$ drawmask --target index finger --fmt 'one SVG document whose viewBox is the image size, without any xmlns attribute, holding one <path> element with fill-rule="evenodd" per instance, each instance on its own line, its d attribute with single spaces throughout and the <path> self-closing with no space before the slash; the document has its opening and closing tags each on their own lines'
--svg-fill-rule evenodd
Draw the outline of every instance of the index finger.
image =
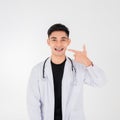
<svg viewBox="0 0 120 120">
<path fill-rule="evenodd" d="M 83 47 L 83 51 L 86 51 L 86 45 L 84 43 Z"/>
<path fill-rule="evenodd" d="M 78 51 L 73 49 L 69 49 L 67 50 L 74 53 L 78 53 Z"/>
<path fill-rule="evenodd" d="M 84 43 L 83 48 L 83 53 L 87 54 L 86 45 Z"/>
</svg>

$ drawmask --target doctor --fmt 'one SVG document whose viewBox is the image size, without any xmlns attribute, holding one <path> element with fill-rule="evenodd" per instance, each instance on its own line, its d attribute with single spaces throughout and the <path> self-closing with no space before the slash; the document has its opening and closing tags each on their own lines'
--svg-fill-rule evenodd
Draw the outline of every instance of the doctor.
<svg viewBox="0 0 120 120">
<path fill-rule="evenodd" d="M 83 87 L 84 83 L 88 84 L 92 86 L 97 86 L 101 87 L 104 84 L 105 80 L 104 72 L 94 64 L 92 62 L 87 56 L 87 52 L 84 44 L 83 49 L 82 51 L 72 50 L 74 49 L 69 49 L 69 51 L 74 53 L 74 60 L 72 60 L 68 57 L 65 54 L 66 50 L 69 45 L 71 41 L 69 38 L 69 30 L 65 25 L 61 24 L 53 24 L 48 30 L 48 38 L 47 42 L 50 47 L 51 51 L 51 56 L 44 61 L 38 64 L 34 67 L 33 68 L 30 77 L 28 85 L 27 98 L 28 109 L 29 115 L 30 120 L 85 120 L 85 118 L 83 108 Z"/>
</svg>

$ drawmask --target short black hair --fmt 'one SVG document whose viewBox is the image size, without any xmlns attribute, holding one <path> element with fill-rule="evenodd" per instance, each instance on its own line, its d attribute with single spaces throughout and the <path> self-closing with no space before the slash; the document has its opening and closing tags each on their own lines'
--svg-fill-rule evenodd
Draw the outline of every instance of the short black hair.
<svg viewBox="0 0 120 120">
<path fill-rule="evenodd" d="M 64 31 L 67 35 L 69 38 L 69 29 L 64 25 L 60 23 L 57 23 L 53 25 L 48 29 L 47 33 L 49 38 L 49 36 L 50 36 L 52 32 L 57 31 Z"/>
</svg>

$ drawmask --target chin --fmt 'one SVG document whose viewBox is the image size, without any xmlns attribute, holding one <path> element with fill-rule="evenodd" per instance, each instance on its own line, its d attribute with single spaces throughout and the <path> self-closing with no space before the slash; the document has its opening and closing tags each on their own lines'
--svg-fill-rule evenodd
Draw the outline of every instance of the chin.
<svg viewBox="0 0 120 120">
<path fill-rule="evenodd" d="M 59 57 L 65 56 L 65 53 L 57 53 L 53 54 L 54 56 Z"/>
</svg>

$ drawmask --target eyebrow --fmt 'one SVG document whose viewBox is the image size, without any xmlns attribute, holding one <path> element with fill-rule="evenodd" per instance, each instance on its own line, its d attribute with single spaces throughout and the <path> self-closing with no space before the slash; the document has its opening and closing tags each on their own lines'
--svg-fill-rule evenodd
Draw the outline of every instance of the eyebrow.
<svg viewBox="0 0 120 120">
<path fill-rule="evenodd" d="M 57 37 L 52 37 L 49 39 L 57 39 Z M 60 37 L 63 39 L 68 39 L 68 37 Z"/>
<path fill-rule="evenodd" d="M 57 37 L 51 37 L 51 39 L 55 39 Z"/>
<path fill-rule="evenodd" d="M 56 39 L 56 37 L 52 37 L 49 39 Z"/>
<path fill-rule="evenodd" d="M 62 37 L 62 39 L 68 39 L 68 37 Z"/>
</svg>

